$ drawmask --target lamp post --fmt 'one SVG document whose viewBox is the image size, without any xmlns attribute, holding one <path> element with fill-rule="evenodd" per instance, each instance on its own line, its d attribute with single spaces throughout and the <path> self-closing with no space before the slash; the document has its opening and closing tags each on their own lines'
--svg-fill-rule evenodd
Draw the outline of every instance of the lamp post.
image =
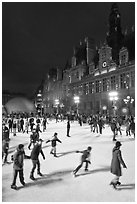
<svg viewBox="0 0 137 204">
<path fill-rule="evenodd" d="M 115 118 L 116 115 L 116 111 L 117 107 L 116 106 L 116 102 L 118 99 L 118 93 L 114 91 L 115 92 L 110 92 L 109 95 L 110 102 L 111 100 L 112 102 L 113 114 Z"/>
<path fill-rule="evenodd" d="M 128 95 L 124 100 L 123 98 L 124 103 L 127 105 L 128 109 L 129 115 L 131 114 L 130 105 L 131 104 L 135 101 L 134 100 L 131 96 Z"/>
<path fill-rule="evenodd" d="M 55 104 L 57 108 L 57 115 L 59 111 L 58 109 L 59 103 L 59 99 L 55 99 Z"/>
<path fill-rule="evenodd" d="M 80 100 L 79 96 L 74 96 L 74 103 L 76 104 L 77 108 L 77 116 L 78 114 L 78 105 L 80 101 Z"/>
</svg>

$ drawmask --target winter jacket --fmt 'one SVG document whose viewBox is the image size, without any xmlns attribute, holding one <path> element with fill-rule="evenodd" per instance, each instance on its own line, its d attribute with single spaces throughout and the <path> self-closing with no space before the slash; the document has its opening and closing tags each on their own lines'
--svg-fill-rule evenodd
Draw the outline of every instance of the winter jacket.
<svg viewBox="0 0 137 204">
<path fill-rule="evenodd" d="M 81 158 L 82 162 L 87 161 L 91 160 L 90 159 L 90 155 L 91 155 L 89 151 L 88 150 L 84 150 Z"/>
<path fill-rule="evenodd" d="M 24 151 L 20 151 L 18 148 L 13 155 L 13 168 L 16 170 L 22 170 L 23 169 L 23 165 L 24 161 L 25 153 Z"/>
<path fill-rule="evenodd" d="M 30 136 L 30 140 L 32 143 L 36 143 L 34 142 L 38 141 L 39 137 L 39 134 L 35 132 L 36 133 L 31 134 Z"/>
<path fill-rule="evenodd" d="M 3 140 L 2 143 L 2 152 L 4 153 L 8 152 L 9 146 L 9 142 L 8 142 L 5 140 Z"/>
<path fill-rule="evenodd" d="M 5 126 L 2 130 L 2 140 L 9 140 L 9 131 L 8 127 Z"/>
<path fill-rule="evenodd" d="M 56 137 L 55 136 L 52 140 L 48 140 L 46 143 L 50 142 L 51 141 L 52 148 L 53 147 L 55 147 L 57 142 L 63 143 Z"/>
<path fill-rule="evenodd" d="M 33 148 L 31 154 L 31 159 L 34 160 L 38 160 L 39 154 L 41 153 L 43 157 L 44 160 L 45 158 L 45 157 L 40 144 L 36 144 Z"/>
<path fill-rule="evenodd" d="M 116 130 L 116 124 L 117 123 L 113 122 L 111 124 L 111 130 L 114 131 Z"/>
<path fill-rule="evenodd" d="M 100 119 L 98 122 L 99 127 L 103 127 L 103 121 Z"/>
<path fill-rule="evenodd" d="M 87 150 L 83 150 L 85 151 L 76 151 L 76 153 L 82 153 L 81 160 L 81 162 L 89 161 L 90 163 L 90 159 L 91 153 Z"/>
<path fill-rule="evenodd" d="M 123 167 L 127 167 L 126 166 L 122 158 L 121 151 L 119 148 L 115 147 L 114 146 L 112 153 L 111 169 L 111 173 L 117 176 L 121 176 L 122 174 L 121 169 L 121 165 L 122 163 Z"/>
</svg>

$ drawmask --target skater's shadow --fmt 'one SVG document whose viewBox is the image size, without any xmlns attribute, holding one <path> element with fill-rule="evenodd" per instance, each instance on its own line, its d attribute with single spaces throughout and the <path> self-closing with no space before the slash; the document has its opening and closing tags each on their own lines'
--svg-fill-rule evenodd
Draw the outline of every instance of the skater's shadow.
<svg viewBox="0 0 137 204">
<path fill-rule="evenodd" d="M 32 186 L 36 186 L 36 185 L 40 187 L 45 187 L 43 186 L 54 184 L 54 185 L 59 182 L 62 182 L 63 180 L 63 178 L 62 177 L 67 175 L 71 173 L 72 172 L 72 168 L 71 170 L 67 170 L 54 172 L 50 174 L 42 174 L 44 175 L 38 178 L 36 178 L 36 180 L 29 182 L 31 183 L 26 183 L 26 185 L 24 186 L 17 187 L 19 188 L 16 190 L 19 190 L 23 188 L 27 188 Z"/>
<path fill-rule="evenodd" d="M 133 183 L 131 184 L 122 184 L 118 187 L 116 188 L 119 190 L 131 190 L 135 189 L 135 184 Z"/>
<path fill-rule="evenodd" d="M 76 177 L 83 176 L 95 173 L 101 172 L 105 172 L 110 171 L 110 166 L 102 168 L 101 168 L 88 171 L 80 174 L 76 175 Z"/>
<path fill-rule="evenodd" d="M 47 185 L 53 184 L 56 185 L 54 184 L 63 180 L 62 178 L 52 179 L 44 177 L 40 177 L 42 178 L 37 178 L 36 180 L 26 184 L 25 186 L 21 186 L 16 189 L 19 190 L 20 190 L 24 188 L 28 188 L 29 186 L 29 188 L 33 186 L 36 186 L 43 187 Z"/>
<path fill-rule="evenodd" d="M 77 151 L 75 150 L 73 151 L 64 152 L 60 153 L 57 153 L 57 157 L 61 157 L 67 155 L 68 154 L 75 153 Z"/>
</svg>

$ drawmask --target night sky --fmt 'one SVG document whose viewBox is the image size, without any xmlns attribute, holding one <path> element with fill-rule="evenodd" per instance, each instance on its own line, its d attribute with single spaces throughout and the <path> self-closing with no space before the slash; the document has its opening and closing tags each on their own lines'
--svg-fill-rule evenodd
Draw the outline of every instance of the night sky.
<svg viewBox="0 0 137 204">
<path fill-rule="evenodd" d="M 47 70 L 53 67 L 59 67 L 63 68 L 65 66 L 67 59 L 71 58 L 73 54 L 73 47 L 78 44 L 80 40 L 84 40 L 85 37 L 90 37 L 95 39 L 97 45 L 105 40 L 108 29 L 108 19 L 112 3 L 110 2 L 104 3 L 90 2 L 86 3 L 80 2 L 64 2 L 43 2 L 39 3 L 35 2 L 22 2 L 24 3 L 12 2 L 10 3 L 6 2 L 2 4 L 2 89 L 11 92 L 19 92 L 31 95 L 35 92 L 37 88 L 46 74 Z M 131 31 L 131 27 L 135 24 L 135 4 L 124 2 L 118 4 L 121 17 L 122 31 L 126 30 Z"/>
</svg>

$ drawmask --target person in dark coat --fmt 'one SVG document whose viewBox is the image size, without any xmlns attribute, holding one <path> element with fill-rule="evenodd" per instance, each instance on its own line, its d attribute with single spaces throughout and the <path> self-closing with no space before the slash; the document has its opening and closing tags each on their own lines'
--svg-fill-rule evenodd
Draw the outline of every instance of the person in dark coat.
<svg viewBox="0 0 137 204">
<path fill-rule="evenodd" d="M 132 119 L 130 124 L 130 128 L 131 132 L 134 136 L 135 139 L 135 124 L 134 119 Z"/>
<path fill-rule="evenodd" d="M 17 124 L 17 120 L 14 116 L 13 121 L 13 136 L 16 136 L 16 132 Z"/>
<path fill-rule="evenodd" d="M 34 172 L 37 166 L 37 174 L 41 176 L 42 176 L 42 173 L 40 171 L 40 167 L 39 154 L 41 153 L 42 156 L 45 161 L 45 156 L 42 150 L 42 144 L 43 140 L 42 139 L 38 139 L 40 140 L 35 143 L 31 153 L 31 158 L 33 166 L 30 174 L 30 179 L 35 180 L 34 176 Z"/>
<path fill-rule="evenodd" d="M 122 176 L 121 167 L 122 164 L 123 168 L 127 168 L 127 167 L 122 157 L 122 156 L 121 152 L 120 147 L 122 144 L 118 141 L 117 141 L 113 149 L 112 154 L 111 169 L 111 173 L 115 175 L 115 178 L 111 181 L 110 185 L 114 185 L 112 186 L 116 187 L 116 185 L 120 185 L 121 183 L 119 181 L 120 176 Z"/>
<path fill-rule="evenodd" d="M 46 129 L 47 119 L 46 115 L 43 119 L 43 123 L 42 121 L 43 127 L 43 133 Z"/>
<path fill-rule="evenodd" d="M 2 143 L 2 154 L 3 164 L 8 163 L 7 161 L 9 146 L 9 140 L 3 140 Z"/>
<path fill-rule="evenodd" d="M 51 142 L 52 148 L 50 152 L 50 154 L 53 154 L 55 158 L 56 156 L 57 158 L 56 151 L 56 143 L 58 142 L 63 143 L 58 139 L 57 134 L 55 131 L 53 138 L 53 139 L 47 141 L 46 143 Z"/>
<path fill-rule="evenodd" d="M 34 122 L 34 118 L 32 116 L 29 120 L 30 128 L 32 133 L 33 127 L 35 125 Z"/>
<path fill-rule="evenodd" d="M 28 148 L 29 150 L 32 144 L 33 144 L 34 147 L 34 144 L 37 143 L 35 142 L 39 140 L 39 134 L 37 133 L 35 128 L 33 128 L 32 133 L 30 136 L 30 142 L 28 146 Z"/>
<path fill-rule="evenodd" d="M 16 183 L 16 179 L 19 172 L 19 175 L 20 181 L 23 186 L 25 185 L 24 179 L 23 166 L 25 154 L 24 150 L 24 146 L 23 144 L 19 144 L 17 148 L 17 149 L 13 155 L 12 159 L 13 161 L 13 181 L 11 187 L 11 188 L 16 190 L 17 188 Z"/>
<path fill-rule="evenodd" d="M 90 159 L 90 157 L 91 153 L 90 153 L 92 149 L 93 148 L 89 146 L 86 150 L 82 151 L 76 151 L 76 153 L 82 153 L 81 160 L 81 162 L 79 166 L 73 171 L 74 176 L 76 176 L 76 174 L 83 165 L 84 161 L 86 163 L 85 167 L 85 171 L 88 171 L 88 164 L 91 164 Z"/>
<path fill-rule="evenodd" d="M 24 134 L 25 131 L 24 130 L 24 119 L 22 117 L 20 120 L 20 132 L 21 130 Z"/>
<path fill-rule="evenodd" d="M 9 130 L 7 126 L 6 126 L 4 122 L 2 125 L 2 140 L 10 141 L 9 140 Z"/>
<path fill-rule="evenodd" d="M 103 120 L 100 118 L 98 122 L 99 128 L 99 133 L 102 134 L 102 129 L 104 126 Z"/>
<path fill-rule="evenodd" d="M 67 137 L 70 137 L 69 133 L 70 131 L 70 121 L 68 119 L 67 124 Z"/>
<path fill-rule="evenodd" d="M 111 129 L 113 133 L 113 141 L 116 141 L 116 137 L 115 139 L 116 135 L 116 131 L 117 129 L 116 125 L 116 121 L 113 119 L 111 123 Z"/>
<path fill-rule="evenodd" d="M 13 121 L 10 117 L 8 120 L 9 130 L 9 132 L 13 133 L 12 132 L 12 127 Z"/>
<path fill-rule="evenodd" d="M 41 124 L 37 123 L 36 127 L 36 131 L 39 135 L 39 132 L 43 133 L 42 132 L 40 129 L 40 125 Z"/>
</svg>

